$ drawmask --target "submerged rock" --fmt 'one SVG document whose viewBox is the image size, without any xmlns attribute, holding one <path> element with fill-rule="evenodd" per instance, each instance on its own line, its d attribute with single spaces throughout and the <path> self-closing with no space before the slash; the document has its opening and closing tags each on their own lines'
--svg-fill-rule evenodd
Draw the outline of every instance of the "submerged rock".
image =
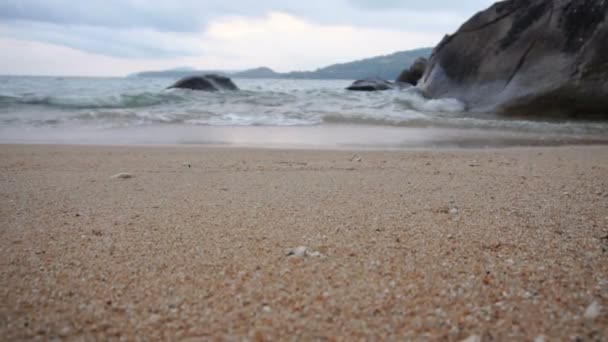
<svg viewBox="0 0 608 342">
<path fill-rule="evenodd" d="M 501 113 L 521 115 L 559 115 L 608 118 L 608 55 L 605 50 L 608 45 L 608 1 L 590 0 L 508 0 L 497 3 L 472 17 L 455 34 L 446 36 L 433 52 L 427 69 L 419 85 L 430 98 L 455 98 L 466 102 L 470 109 L 476 111 L 496 111 Z"/>
<path fill-rule="evenodd" d="M 206 91 L 213 92 L 223 90 L 238 90 L 238 87 L 233 83 L 231 79 L 223 76 L 211 74 L 210 75 L 198 76 L 192 76 L 183 78 L 179 80 L 167 89 L 177 88 Z"/>
<path fill-rule="evenodd" d="M 395 89 L 401 89 L 411 87 L 411 85 L 398 82 L 392 82 L 385 80 L 377 78 L 369 78 L 371 79 L 358 80 L 345 89 L 352 91 L 381 91 Z"/>
<path fill-rule="evenodd" d="M 417 85 L 419 81 L 422 77 L 428 65 L 428 61 L 426 58 L 420 57 L 411 65 L 409 69 L 404 70 L 397 78 L 397 82 L 408 83 L 406 84 Z"/>
</svg>

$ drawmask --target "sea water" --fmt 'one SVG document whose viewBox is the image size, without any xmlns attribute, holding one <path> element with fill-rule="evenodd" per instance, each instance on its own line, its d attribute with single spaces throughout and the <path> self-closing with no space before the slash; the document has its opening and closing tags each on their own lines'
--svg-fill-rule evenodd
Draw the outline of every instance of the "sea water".
<svg viewBox="0 0 608 342">
<path fill-rule="evenodd" d="M 510 118 L 490 113 L 471 113 L 465 104 L 455 99 L 426 99 L 418 88 L 377 92 L 353 92 L 345 90 L 352 80 L 234 80 L 241 90 L 212 93 L 179 89 L 166 89 L 174 80 L 163 78 L 89 78 L 0 76 L 0 142 L 124 144 L 216 144 L 303 147 L 389 147 L 425 146 L 442 143 L 474 142 L 473 145 L 499 145 L 507 140 L 527 144 L 553 142 L 600 141 L 608 136 L 608 123 L 599 121 L 581 121 Z"/>
</svg>

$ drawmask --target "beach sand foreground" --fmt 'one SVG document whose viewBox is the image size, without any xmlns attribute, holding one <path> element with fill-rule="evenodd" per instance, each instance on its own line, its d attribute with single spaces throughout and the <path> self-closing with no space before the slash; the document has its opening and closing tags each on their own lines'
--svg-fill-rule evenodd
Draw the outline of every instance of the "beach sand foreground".
<svg viewBox="0 0 608 342">
<path fill-rule="evenodd" d="M 606 340 L 608 336 L 608 147 L 598 146 L 456 150 L 370 151 L 301 151 L 189 147 L 121 147 L 0 145 L 0 340 L 67 338 L 201 340 L 216 338 L 262 340 L 320 339 L 335 340 L 384 339 L 457 341 L 475 336 L 485 340 Z"/>
</svg>

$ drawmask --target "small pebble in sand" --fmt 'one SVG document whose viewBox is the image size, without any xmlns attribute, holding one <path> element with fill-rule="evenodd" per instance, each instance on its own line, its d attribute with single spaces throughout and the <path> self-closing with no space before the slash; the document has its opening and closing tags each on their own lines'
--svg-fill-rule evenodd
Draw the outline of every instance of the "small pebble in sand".
<svg viewBox="0 0 608 342">
<path fill-rule="evenodd" d="M 112 176 L 111 175 L 111 179 L 130 179 L 134 177 L 133 175 L 129 173 L 126 173 L 122 172 L 124 173 L 119 173 Z"/>
<path fill-rule="evenodd" d="M 66 337 L 70 335 L 72 331 L 73 330 L 69 327 L 71 326 L 64 326 L 59 332 L 59 336 L 62 337 Z"/>
<path fill-rule="evenodd" d="M 159 322 L 163 318 L 158 314 L 153 314 L 149 317 L 148 322 L 150 324 L 155 324 Z"/>
<path fill-rule="evenodd" d="M 465 339 L 460 342 L 481 342 L 481 337 L 480 337 L 477 335 L 472 335 Z"/>
<path fill-rule="evenodd" d="M 588 306 L 584 314 L 584 318 L 591 320 L 595 319 L 599 317 L 601 312 L 601 308 L 600 304 L 596 301 L 593 302 L 593 303 Z"/>
<path fill-rule="evenodd" d="M 183 167 L 191 168 L 192 166 L 189 162 L 185 162 L 183 163 L 182 164 Z"/>
<path fill-rule="evenodd" d="M 308 257 L 320 257 L 322 253 L 312 251 L 307 248 L 309 247 L 304 246 L 300 246 L 295 248 L 290 249 L 287 253 L 287 256 L 297 257 L 301 258 Z"/>
</svg>

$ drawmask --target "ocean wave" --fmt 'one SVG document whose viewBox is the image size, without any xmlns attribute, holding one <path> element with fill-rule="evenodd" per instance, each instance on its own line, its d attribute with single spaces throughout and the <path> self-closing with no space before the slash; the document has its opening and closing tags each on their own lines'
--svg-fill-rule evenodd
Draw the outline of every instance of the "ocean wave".
<svg viewBox="0 0 608 342">
<path fill-rule="evenodd" d="M 66 109 L 126 108 L 136 108 L 147 107 L 164 104 L 177 103 L 189 101 L 190 99 L 182 93 L 174 92 L 162 92 L 160 93 L 146 92 L 131 94 L 121 94 L 102 96 L 44 96 L 26 95 L 20 96 L 0 95 L 0 106 L 4 107 L 21 105 L 40 106 L 45 106 L 53 108 Z"/>
<path fill-rule="evenodd" d="M 418 88 L 410 88 L 406 91 L 397 91 L 393 101 L 406 109 L 413 109 L 421 112 L 442 113 L 462 113 L 466 111 L 466 105 L 462 102 L 456 99 L 452 99 L 448 98 L 444 99 L 427 99 Z"/>
<path fill-rule="evenodd" d="M 348 116 L 336 114 L 328 115 L 323 118 L 324 123 L 341 124 L 352 124 L 376 126 L 384 126 L 418 128 L 434 128 L 473 129 L 535 133 L 552 133 L 584 135 L 587 134 L 605 134 L 608 130 L 608 124 L 601 122 L 555 122 L 520 120 L 509 120 L 486 118 L 464 117 L 450 117 L 428 116 L 414 112 L 413 115 L 400 117 L 394 115 L 381 117 L 377 116 L 363 115 Z"/>
<path fill-rule="evenodd" d="M 526 132 L 581 134 L 601 134 L 607 131 L 607 124 L 600 122 L 552 122 L 521 120 L 510 120 L 486 118 L 438 116 L 414 110 L 405 110 L 396 112 L 388 111 L 350 111 L 339 113 L 334 111 L 324 112 L 300 111 L 238 112 L 219 113 L 214 111 L 197 110 L 177 111 L 122 110 L 93 110 L 59 118 L 36 119 L 29 121 L 26 125 L 39 126 L 53 126 L 71 124 L 76 126 L 85 125 L 96 125 L 104 127 L 119 127 L 172 124 L 200 126 L 312 126 L 330 124 L 382 126 L 420 128 L 433 128 L 481 129 L 488 130 Z"/>
<path fill-rule="evenodd" d="M 455 99 L 427 99 L 418 88 L 382 92 L 358 93 L 345 91 L 341 85 L 324 82 L 311 83 L 301 82 L 285 83 L 282 87 L 270 82 L 259 86 L 251 86 L 239 91 L 210 93 L 178 89 L 166 90 L 162 87 L 125 83 L 120 90 L 108 85 L 104 88 L 97 84 L 80 83 L 67 90 L 61 89 L 51 90 L 47 87 L 30 91 L 29 86 L 13 93 L 0 90 L 0 126 L 75 126 L 121 127 L 168 124 L 198 126 L 306 126 L 335 124 L 406 127 L 427 127 L 500 130 L 534 132 L 548 132 L 582 134 L 607 134 L 608 124 L 603 122 L 567 122 L 535 121 L 520 119 L 509 119 L 490 114 L 477 114 L 468 112 L 465 104 Z"/>
<path fill-rule="evenodd" d="M 19 101 L 19 97 L 15 96 L 7 95 L 0 95 L 0 106 L 8 105 L 18 103 Z"/>
</svg>

